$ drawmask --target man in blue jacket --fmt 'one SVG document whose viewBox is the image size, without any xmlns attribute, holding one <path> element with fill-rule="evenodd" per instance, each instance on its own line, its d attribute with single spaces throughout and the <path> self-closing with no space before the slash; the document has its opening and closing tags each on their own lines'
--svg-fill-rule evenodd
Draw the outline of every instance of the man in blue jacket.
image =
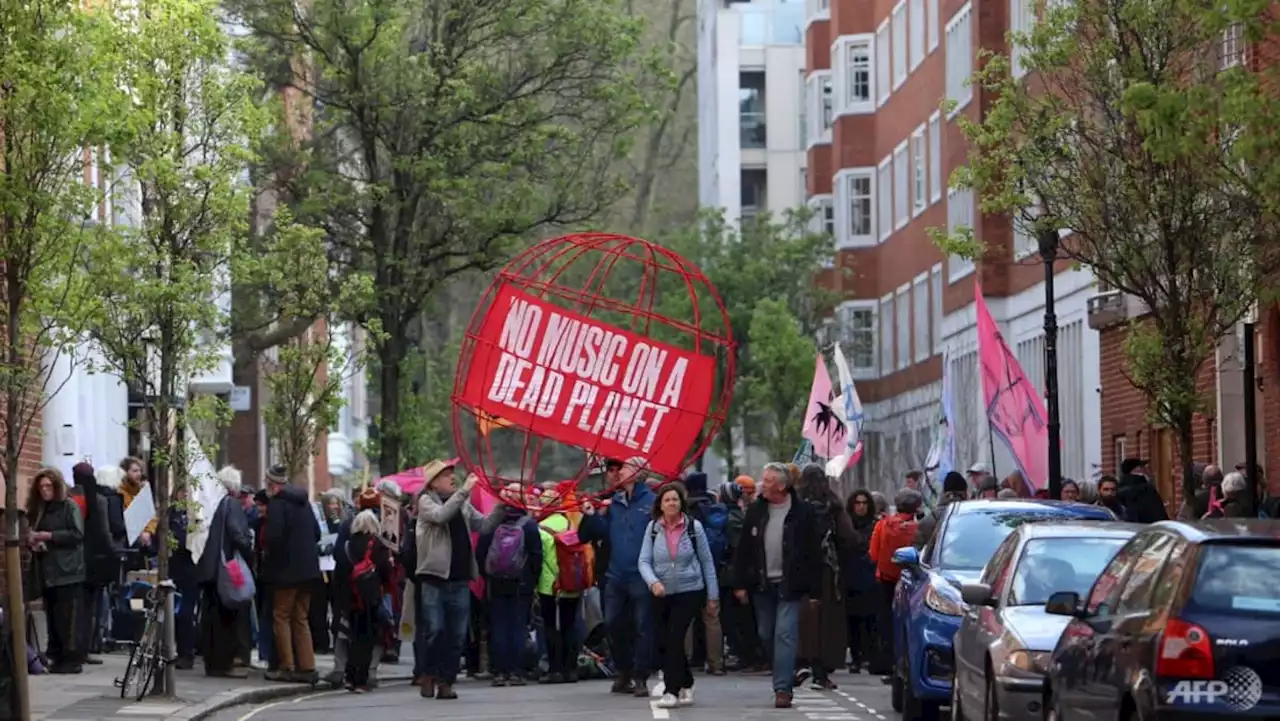
<svg viewBox="0 0 1280 721">
<path fill-rule="evenodd" d="M 613 657 L 618 673 L 611 690 L 614 693 L 648 697 L 647 679 L 652 667 L 654 636 L 651 614 L 651 593 L 640 574 L 638 562 L 647 526 L 651 518 L 654 496 L 645 481 L 643 470 L 648 462 L 638 457 L 626 461 L 619 475 L 620 485 L 606 507 L 598 513 L 588 501 L 584 503 L 579 535 L 583 541 L 608 540 L 611 552 L 604 588 L 603 606 Z"/>
</svg>

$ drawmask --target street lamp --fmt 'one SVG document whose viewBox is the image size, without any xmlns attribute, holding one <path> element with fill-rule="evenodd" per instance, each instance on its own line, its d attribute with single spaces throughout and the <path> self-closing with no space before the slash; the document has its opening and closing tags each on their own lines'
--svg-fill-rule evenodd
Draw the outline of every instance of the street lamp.
<svg viewBox="0 0 1280 721">
<path fill-rule="evenodd" d="M 1055 311 L 1055 265 L 1060 237 L 1055 227 L 1042 227 L 1037 234 L 1038 246 L 1044 269 L 1045 313 L 1044 320 L 1045 342 L 1045 378 L 1044 383 L 1047 412 L 1049 494 L 1050 498 L 1057 499 L 1061 498 L 1062 478 L 1057 363 L 1057 340 L 1058 330 Z"/>
</svg>

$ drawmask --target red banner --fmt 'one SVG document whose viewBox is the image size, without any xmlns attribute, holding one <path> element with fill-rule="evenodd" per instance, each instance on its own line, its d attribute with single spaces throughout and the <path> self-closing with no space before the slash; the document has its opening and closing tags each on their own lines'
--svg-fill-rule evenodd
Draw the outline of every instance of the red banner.
<svg viewBox="0 0 1280 721">
<path fill-rule="evenodd" d="M 673 347 L 564 309 L 504 285 L 482 325 L 460 400 L 470 407 L 547 438 L 623 461 L 636 455 L 647 459 L 649 468 L 666 475 L 675 475 L 704 423 L 715 380 L 714 358 Z"/>
</svg>

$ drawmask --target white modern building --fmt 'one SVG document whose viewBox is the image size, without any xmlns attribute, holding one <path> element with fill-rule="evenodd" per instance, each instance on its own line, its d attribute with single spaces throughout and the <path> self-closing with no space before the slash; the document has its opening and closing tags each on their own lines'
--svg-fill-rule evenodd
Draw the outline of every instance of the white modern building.
<svg viewBox="0 0 1280 721">
<path fill-rule="evenodd" d="M 803 119 L 798 111 L 804 101 L 804 3 L 793 0 L 754 0 L 746 3 L 723 0 L 700 0 L 698 8 L 698 60 L 699 198 L 701 206 L 723 208 L 728 219 L 751 217 L 764 210 L 776 214 L 800 207 L 804 202 L 806 156 Z"/>
</svg>

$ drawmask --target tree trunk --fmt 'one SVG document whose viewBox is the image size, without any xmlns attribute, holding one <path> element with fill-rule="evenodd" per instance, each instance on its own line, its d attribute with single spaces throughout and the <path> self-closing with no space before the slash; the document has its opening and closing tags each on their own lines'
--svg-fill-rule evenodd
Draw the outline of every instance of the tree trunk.
<svg viewBox="0 0 1280 721">
<path fill-rule="evenodd" d="M 18 500 L 18 476 L 23 433 L 20 389 L 11 386 L 5 389 L 3 428 L 5 432 L 5 507 L 4 511 L 7 614 L 13 652 L 13 688 L 18 700 L 13 706 L 21 719 L 31 718 L 27 667 L 22 649 L 26 649 L 26 619 L 23 595 L 20 547 L 20 522 Z M 20 368 L 23 361 L 21 327 L 22 306 L 26 293 L 19 269 L 11 263 L 5 265 L 7 306 L 6 323 L 6 360 L 13 369 Z"/>
<path fill-rule="evenodd" d="M 173 347 L 174 331 L 171 323 L 162 323 L 160 342 L 160 382 L 158 390 L 159 399 L 152 404 L 153 413 L 150 421 L 152 432 L 152 450 L 159 448 L 158 462 L 153 463 L 152 486 L 156 501 L 156 530 L 153 539 L 157 553 L 157 581 L 170 579 L 169 566 L 171 554 L 169 545 L 170 477 L 173 466 L 174 449 L 173 445 L 174 433 L 171 403 L 175 393 L 176 379 L 176 366 Z M 174 658 L 175 622 L 171 594 L 163 594 L 165 605 L 162 645 L 166 658 Z M 176 690 L 172 664 L 165 664 L 160 694 L 169 697 L 175 696 Z"/>
<path fill-rule="evenodd" d="M 1189 413 L 1186 418 L 1180 418 L 1176 426 L 1179 445 L 1179 457 L 1182 481 L 1183 504 L 1193 501 L 1196 490 L 1196 483 L 1193 473 L 1193 418 Z M 1178 510 L 1175 505 L 1174 512 Z"/>
<path fill-rule="evenodd" d="M 378 471 L 384 475 L 399 472 L 403 449 L 403 434 L 401 428 L 401 400 L 402 366 L 407 353 L 407 348 L 401 328 L 384 326 L 384 336 L 377 348 L 380 371 L 380 391 L 381 408 L 378 429 L 379 450 Z"/>
</svg>

